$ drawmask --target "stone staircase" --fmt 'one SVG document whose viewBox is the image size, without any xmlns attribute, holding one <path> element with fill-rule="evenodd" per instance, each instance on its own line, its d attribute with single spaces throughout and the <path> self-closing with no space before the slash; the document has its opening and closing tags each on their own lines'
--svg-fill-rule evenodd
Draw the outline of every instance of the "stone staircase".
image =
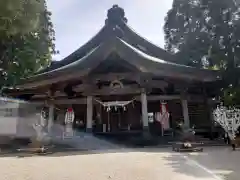
<svg viewBox="0 0 240 180">
<path fill-rule="evenodd" d="M 141 134 L 121 134 L 113 136 L 114 135 L 95 135 L 83 132 L 74 132 L 74 136 L 70 137 L 64 137 L 63 139 L 62 135 L 63 129 L 61 129 L 61 126 L 56 126 L 54 132 L 56 133 L 52 135 L 53 144 L 54 143 L 55 143 L 69 146 L 76 149 L 87 150 L 101 150 L 114 149 L 118 149 L 126 147 L 135 148 L 133 147 L 161 146 L 170 146 L 171 144 L 179 141 L 179 139 L 172 137 L 162 137 L 156 136 L 151 138 L 147 140 L 142 137 Z M 207 146 L 216 145 L 224 145 L 224 142 L 219 140 L 212 141 L 206 138 L 203 138 L 199 136 L 196 137 L 196 142 L 199 143 L 203 143 L 203 145 L 209 145 Z"/>
</svg>

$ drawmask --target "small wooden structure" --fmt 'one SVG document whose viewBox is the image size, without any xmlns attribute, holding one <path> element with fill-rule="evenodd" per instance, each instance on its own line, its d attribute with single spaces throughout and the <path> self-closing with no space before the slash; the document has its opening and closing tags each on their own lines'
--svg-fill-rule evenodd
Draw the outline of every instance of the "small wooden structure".
<svg viewBox="0 0 240 180">
<path fill-rule="evenodd" d="M 215 89 L 218 83 L 222 79 L 217 71 L 195 68 L 180 64 L 174 56 L 140 36 L 128 25 L 124 10 L 115 4 L 108 12 L 105 24 L 97 34 L 89 41 L 70 55 L 60 61 L 53 61 L 49 67 L 28 78 L 24 79 L 22 83 L 11 89 L 5 88 L 2 92 L 7 96 L 24 99 L 42 104 L 49 107 L 49 122 L 57 122 L 59 118 L 60 123 L 64 122 L 63 116 L 68 107 L 73 107 L 75 114 L 75 120 L 74 127 L 88 132 L 107 133 L 142 131 L 161 131 L 160 125 L 156 122 L 148 122 L 148 112 L 154 113 L 159 112 L 161 101 L 168 103 L 170 114 L 170 126 L 174 129 L 179 121 L 183 121 L 185 125 L 189 127 L 193 124 L 200 127 L 211 127 L 209 107 L 209 98 L 216 93 Z M 130 101 L 134 101 L 125 107 L 121 108 L 112 107 L 109 111 L 98 102 L 103 102 Z"/>
</svg>

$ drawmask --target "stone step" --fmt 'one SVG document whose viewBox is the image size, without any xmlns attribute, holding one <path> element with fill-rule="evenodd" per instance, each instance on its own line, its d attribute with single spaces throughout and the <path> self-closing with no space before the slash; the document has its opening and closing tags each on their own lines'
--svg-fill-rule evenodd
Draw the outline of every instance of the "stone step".
<svg viewBox="0 0 240 180">
<path fill-rule="evenodd" d="M 60 137 L 56 137 L 52 140 L 55 142 L 60 144 L 64 144 L 72 146 L 74 148 L 82 149 L 87 150 L 96 150 L 111 149 L 115 149 L 120 148 L 120 145 L 115 144 L 110 142 L 93 136 L 93 135 L 85 133 L 79 133 L 79 135 L 77 136 L 65 138 Z"/>
</svg>

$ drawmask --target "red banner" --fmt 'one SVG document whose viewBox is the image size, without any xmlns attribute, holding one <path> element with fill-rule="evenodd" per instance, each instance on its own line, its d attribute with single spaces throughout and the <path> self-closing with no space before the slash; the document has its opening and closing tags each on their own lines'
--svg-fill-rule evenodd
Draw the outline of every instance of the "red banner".
<svg viewBox="0 0 240 180">
<path fill-rule="evenodd" d="M 171 128 L 169 126 L 169 115 L 167 103 L 161 103 L 160 106 L 160 122 L 162 126 L 163 129 L 167 129 Z"/>
</svg>

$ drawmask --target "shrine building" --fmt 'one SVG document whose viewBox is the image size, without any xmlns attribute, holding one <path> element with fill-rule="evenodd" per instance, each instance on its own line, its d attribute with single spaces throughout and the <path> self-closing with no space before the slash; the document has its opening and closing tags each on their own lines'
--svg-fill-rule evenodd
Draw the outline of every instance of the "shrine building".
<svg viewBox="0 0 240 180">
<path fill-rule="evenodd" d="M 212 126 L 210 100 L 216 88 L 216 83 L 221 79 L 217 71 L 196 68 L 180 64 L 180 60 L 173 55 L 153 44 L 146 39 L 135 32 L 129 25 L 124 10 L 115 4 L 108 12 L 105 24 L 95 36 L 85 44 L 67 57 L 60 61 L 53 61 L 50 66 L 32 76 L 25 79 L 13 88 L 4 88 L 3 93 L 7 96 L 26 100 L 33 102 L 41 103 L 49 108 L 49 122 L 63 123 L 66 109 L 71 107 L 75 112 L 74 128 L 83 130 L 87 132 L 102 133 L 133 132 L 139 132 L 148 131 L 161 132 L 170 129 L 175 130 L 182 122 L 187 128 L 193 125 L 197 128 L 208 128 Z M 168 113 L 165 119 L 158 119 L 163 111 Z M 159 121 L 164 121 L 165 125 Z"/>
</svg>

